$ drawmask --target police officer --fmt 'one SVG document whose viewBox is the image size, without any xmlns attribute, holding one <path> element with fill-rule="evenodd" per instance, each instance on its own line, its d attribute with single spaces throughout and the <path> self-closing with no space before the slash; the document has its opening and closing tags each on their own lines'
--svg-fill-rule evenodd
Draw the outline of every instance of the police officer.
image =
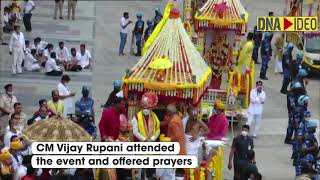
<svg viewBox="0 0 320 180">
<path fill-rule="evenodd" d="M 156 8 L 155 11 L 154 23 L 154 27 L 156 27 L 158 23 L 162 20 L 163 15 L 161 13 L 159 8 Z"/>
<path fill-rule="evenodd" d="M 299 127 L 300 124 L 304 122 L 305 118 L 306 117 L 304 117 L 307 110 L 307 109 L 309 98 L 307 95 L 302 95 L 298 98 L 297 105 L 295 108 L 294 114 L 293 115 L 295 127 L 295 135 L 298 131 Z"/>
<path fill-rule="evenodd" d="M 311 115 L 311 113 L 307 111 L 304 111 L 304 109 L 298 108 L 295 115 L 298 115 L 294 118 L 299 119 L 298 124 L 298 125 L 295 130 L 295 136 L 293 144 L 292 142 L 293 150 L 293 155 L 292 153 L 293 160 L 293 164 L 296 168 L 296 175 L 300 175 L 301 171 L 300 161 L 302 157 L 303 157 L 311 152 L 310 147 L 312 146 L 309 144 L 314 144 L 316 141 L 313 135 L 315 131 L 313 133 L 312 129 L 316 127 L 317 124 L 311 121 L 311 120 L 306 121 Z M 298 106 L 304 106 L 306 103 L 299 98 L 298 102 Z M 306 95 L 303 95 L 299 97 L 302 97 Z M 311 154 L 314 156 L 315 154 L 316 153 Z"/>
<path fill-rule="evenodd" d="M 144 33 L 144 41 L 146 42 L 149 37 L 152 33 L 154 29 L 153 23 L 152 19 L 148 19 L 147 22 L 147 27 Z"/>
<path fill-rule="evenodd" d="M 305 87 L 308 83 L 308 82 L 307 78 L 308 74 L 306 70 L 302 68 L 301 67 L 298 71 L 298 72 L 294 80 L 295 81 L 297 81 L 301 83 L 304 88 L 305 88 Z"/>
<path fill-rule="evenodd" d="M 298 177 L 301 173 L 301 160 L 303 157 L 303 150 L 302 152 L 304 141 L 304 136 L 300 131 L 297 136 L 295 141 L 291 144 L 293 145 L 292 148 L 293 152 L 292 156 L 293 162 L 293 166 L 295 166 L 296 177 L 297 175 Z"/>
<path fill-rule="evenodd" d="M 296 67 L 297 69 L 301 69 L 302 67 L 302 61 L 304 57 L 304 55 L 302 51 L 298 51 L 296 55 L 297 62 Z"/>
<path fill-rule="evenodd" d="M 309 120 L 307 123 L 307 128 L 308 132 L 305 137 L 305 141 L 302 150 L 305 156 L 309 154 L 314 155 L 312 156 L 317 157 L 319 151 L 317 139 L 315 137 L 314 133 L 316 132 L 317 124 L 317 120 Z"/>
<path fill-rule="evenodd" d="M 290 65 L 289 65 L 292 61 L 292 53 L 294 46 L 290 41 L 287 46 L 287 49 L 283 55 L 282 61 L 283 73 L 283 80 L 282 87 L 280 92 L 284 94 L 288 93 L 287 92 L 287 88 L 290 82 L 291 77 L 290 76 Z"/>
<path fill-rule="evenodd" d="M 307 125 L 308 122 L 311 116 L 311 112 L 309 111 L 305 111 L 304 114 L 304 118 L 300 123 L 298 129 L 298 133 L 303 133 L 301 134 L 306 135 L 308 134 Z"/>
<path fill-rule="evenodd" d="M 262 40 L 262 36 L 263 36 L 262 32 L 258 31 L 257 30 L 257 26 L 255 26 L 254 29 L 254 38 L 253 36 L 254 43 L 254 47 L 252 57 L 253 61 L 254 59 L 255 64 L 261 64 L 258 61 L 259 53 L 260 52 L 258 52 L 261 45 Z"/>
<path fill-rule="evenodd" d="M 291 144 L 292 142 L 292 137 L 295 131 L 295 122 L 294 118 L 297 117 L 297 108 L 296 108 L 298 105 L 298 99 L 300 96 L 305 94 L 305 91 L 303 87 L 300 82 L 293 82 L 290 87 L 290 91 L 287 94 L 287 101 L 288 119 L 288 124 L 286 137 L 284 143 L 287 144 Z"/>
<path fill-rule="evenodd" d="M 137 53 L 136 52 L 135 56 L 141 56 L 142 41 L 142 37 L 144 29 L 144 21 L 142 19 L 142 13 L 137 13 L 137 20 L 135 24 L 134 30 L 134 34 L 136 39 Z"/>
<path fill-rule="evenodd" d="M 266 32 L 265 34 L 264 32 L 264 40 L 262 42 L 260 53 L 261 53 L 262 63 L 260 71 L 260 79 L 268 80 L 268 78 L 266 76 L 267 71 L 268 67 L 268 62 L 269 62 L 272 55 L 272 50 L 271 43 L 270 39 L 272 34 L 270 32 Z"/>
<path fill-rule="evenodd" d="M 296 169 L 298 174 L 296 174 L 296 180 L 309 179 L 319 179 L 315 177 L 317 172 L 316 171 L 314 167 L 315 157 L 310 154 L 308 154 L 308 155 L 302 158 L 301 159 L 298 169 Z"/>
<path fill-rule="evenodd" d="M 301 95 L 298 99 L 298 107 L 301 107 L 304 113 L 304 111 L 307 111 L 308 105 L 309 100 L 310 100 L 309 96 L 305 95 Z"/>
</svg>

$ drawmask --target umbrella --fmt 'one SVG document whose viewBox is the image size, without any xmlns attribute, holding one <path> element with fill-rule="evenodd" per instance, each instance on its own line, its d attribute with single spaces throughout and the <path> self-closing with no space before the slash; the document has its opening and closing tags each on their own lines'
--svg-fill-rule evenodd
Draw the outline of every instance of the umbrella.
<svg viewBox="0 0 320 180">
<path fill-rule="evenodd" d="M 170 60 L 165 56 L 161 57 L 163 58 L 156 58 L 150 63 L 149 68 L 157 70 L 162 70 L 167 69 L 172 67 L 173 65 L 172 61 Z"/>
<path fill-rule="evenodd" d="M 59 115 L 58 115 L 51 118 L 44 120 L 38 121 L 27 127 L 23 132 L 23 136 L 28 140 L 34 142 L 87 142 L 92 140 L 92 138 L 82 127 L 70 120 L 66 119 Z"/>
</svg>

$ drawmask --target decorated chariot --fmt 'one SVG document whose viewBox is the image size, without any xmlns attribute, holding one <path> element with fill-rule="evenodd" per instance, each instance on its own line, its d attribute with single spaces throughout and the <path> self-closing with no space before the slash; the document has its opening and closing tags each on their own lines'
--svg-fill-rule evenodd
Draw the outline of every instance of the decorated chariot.
<svg viewBox="0 0 320 180">
<path fill-rule="evenodd" d="M 157 114 L 157 110 L 164 110 L 167 104 L 176 103 L 182 103 L 186 106 L 190 105 L 199 106 L 205 93 L 210 84 L 212 73 L 211 69 L 202 58 L 201 55 L 192 42 L 180 18 L 180 13 L 173 3 L 169 2 L 164 12 L 163 18 L 149 38 L 144 47 L 142 57 L 132 69 L 128 70 L 123 80 L 123 89 L 125 98 L 127 98 L 129 103 L 129 110 L 128 115 L 131 119 L 140 109 L 139 102 L 143 94 L 150 91 L 156 93 L 158 97 L 158 105 L 154 110 Z M 212 174 L 222 176 L 223 149 L 221 145 L 211 146 L 207 146 L 207 157 L 203 152 L 204 146 L 207 141 L 203 139 L 203 143 L 200 147 L 198 162 L 199 162 L 199 167 L 195 169 L 189 169 L 185 171 L 185 179 L 212 179 Z M 159 141 L 168 141 L 171 139 L 165 138 L 162 134 Z M 202 160 L 206 160 L 205 167 L 203 162 Z M 222 168 L 217 168 L 219 164 Z M 162 113 L 159 113 L 160 118 Z"/>
</svg>

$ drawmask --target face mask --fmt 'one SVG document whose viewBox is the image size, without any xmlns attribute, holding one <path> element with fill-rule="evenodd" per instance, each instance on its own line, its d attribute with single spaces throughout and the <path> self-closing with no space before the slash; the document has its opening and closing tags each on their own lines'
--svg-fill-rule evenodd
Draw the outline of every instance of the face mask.
<svg viewBox="0 0 320 180">
<path fill-rule="evenodd" d="M 150 110 L 148 109 L 143 109 L 143 114 L 146 116 L 150 114 Z"/>
<path fill-rule="evenodd" d="M 212 109 L 212 114 L 216 114 L 217 112 L 215 108 Z"/>
<path fill-rule="evenodd" d="M 314 129 L 310 129 L 307 131 L 311 134 L 313 134 L 317 131 Z"/>
<path fill-rule="evenodd" d="M 242 131 L 241 133 L 245 138 L 248 134 L 248 132 L 246 131 Z"/>
<path fill-rule="evenodd" d="M 14 128 L 14 130 L 21 131 L 22 128 L 21 127 L 17 125 L 17 126 L 12 127 Z"/>
<path fill-rule="evenodd" d="M 7 91 L 8 96 L 9 95 L 13 95 L 13 91 Z"/>
</svg>

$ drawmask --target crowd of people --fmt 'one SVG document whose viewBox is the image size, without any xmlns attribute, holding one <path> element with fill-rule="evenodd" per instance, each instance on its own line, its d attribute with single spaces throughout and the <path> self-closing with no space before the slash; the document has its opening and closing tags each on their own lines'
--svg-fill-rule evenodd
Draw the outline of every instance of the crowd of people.
<svg viewBox="0 0 320 180">
<path fill-rule="evenodd" d="M 3 26 L 2 28 L 4 33 L 10 33 L 14 30 L 14 26 L 17 22 L 18 23 L 23 20 L 26 32 L 32 32 L 31 19 L 33 11 L 35 8 L 35 3 L 31 0 L 25 0 L 22 9 L 16 0 L 13 0 L 11 4 L 5 7 L 4 6 L 3 22 Z M 23 18 L 21 18 L 21 14 L 23 11 Z"/>
<path fill-rule="evenodd" d="M 233 140 L 229 156 L 228 167 L 230 171 L 233 167 L 234 173 L 234 180 L 246 180 L 248 179 L 253 180 L 262 180 L 262 175 L 260 174 L 256 165 L 255 157 L 254 144 L 253 138 L 257 138 L 257 135 L 261 125 L 262 114 L 263 110 L 263 106 L 265 101 L 266 95 L 263 89 L 263 81 L 256 81 L 256 88 L 252 89 L 250 93 L 250 102 L 247 115 L 248 117 L 246 124 L 242 126 L 241 133 L 240 135 L 236 136 Z"/>
<path fill-rule="evenodd" d="M 146 21 L 147 25 L 147 27 L 145 30 L 144 22 L 142 18 L 144 15 L 140 12 L 136 14 L 137 20 L 135 23 L 134 29 L 132 33 L 133 39 L 135 38 L 135 42 L 137 50 L 136 51 L 135 56 L 141 56 L 142 51 L 143 43 L 146 42 L 149 37 L 150 36 L 157 25 L 161 20 L 163 16 L 161 13 L 159 8 L 158 8 L 156 9 L 155 10 L 155 16 L 153 19 L 149 19 Z M 120 35 L 120 36 L 119 56 L 123 56 L 125 55 L 124 50 L 126 44 L 128 33 L 128 27 L 132 22 L 129 18 L 129 14 L 128 12 L 124 12 L 122 17 L 120 21 L 120 28 L 121 26 Z M 133 50 L 131 50 L 132 52 L 133 54 Z"/>
<path fill-rule="evenodd" d="M 127 112 L 126 99 L 123 98 L 123 93 L 119 87 L 119 82 L 114 82 L 117 86 L 110 95 L 104 110 L 99 124 L 99 128 L 102 141 L 120 141 L 149 142 L 164 141 L 164 139 L 168 138 L 173 142 L 178 142 L 180 145 L 180 155 L 195 155 L 197 156 L 201 147 L 201 137 L 213 140 L 220 140 L 224 138 L 228 132 L 228 121 L 224 114 L 225 108 L 224 104 L 219 99 L 215 102 L 213 115 L 209 118 L 208 123 L 203 122 L 199 117 L 199 108 L 181 103 L 172 103 L 167 105 L 165 112 L 161 112 L 154 109 L 158 104 L 158 97 L 155 93 L 147 92 L 142 96 L 140 104 L 141 110 L 135 114 L 134 118 L 128 121 Z M 180 174 L 181 174 L 180 169 L 148 169 L 144 173 L 139 170 L 137 174 L 138 178 L 145 177 L 145 176 L 149 179 L 155 178 L 166 179 L 173 179 Z M 118 172 L 126 172 L 126 176 L 131 177 L 131 169 L 117 169 Z M 131 131 L 134 137 L 130 140 L 129 133 Z M 113 103 L 109 103 L 112 99 Z"/>
<path fill-rule="evenodd" d="M 286 94 L 287 98 L 288 122 L 286 137 L 284 143 L 292 145 L 292 157 L 297 179 L 309 178 L 314 179 L 318 178 L 317 173 L 320 170 L 317 163 L 319 148 L 318 142 L 314 134 L 318 126 L 318 120 L 312 118 L 312 114 L 308 109 L 308 104 L 310 100 L 307 92 L 308 78 L 308 72 L 303 68 L 302 63 L 304 56 L 302 44 L 293 44 L 293 42 L 287 42 L 286 48 L 283 48 L 284 40 L 284 34 L 282 33 L 275 39 L 274 43 L 275 51 L 274 55 L 275 61 L 275 73 L 283 74 L 282 86 L 279 93 Z M 260 47 L 262 63 L 260 73 L 260 79 L 267 80 L 266 74 L 268 68 L 268 64 L 273 55 L 271 42 L 274 34 L 270 32 L 263 33 L 256 31 L 256 27 L 253 35 L 254 47 L 252 53 L 252 59 L 258 63 L 258 51 Z M 293 56 L 293 52 L 294 48 L 297 48 L 296 58 Z M 271 11 L 268 16 L 274 16 Z"/>
<path fill-rule="evenodd" d="M 9 44 L 9 52 L 13 59 L 12 62 L 12 73 L 13 75 L 22 73 L 24 71 L 39 71 L 43 70 L 47 76 L 61 76 L 64 71 L 80 71 L 83 69 L 89 69 L 92 65 L 91 56 L 90 51 L 86 49 L 85 44 L 81 44 L 78 50 L 74 47 L 69 50 L 64 46 L 64 42 L 59 42 L 58 47 L 54 48 L 53 44 L 41 40 L 41 37 L 37 37 L 33 40 L 33 44 L 30 40 L 25 40 L 25 36 L 20 30 L 20 21 L 23 21 L 25 28 L 25 32 L 32 32 L 31 21 L 32 14 L 36 7 L 35 3 L 31 0 L 25 0 L 22 9 L 16 0 L 13 0 L 12 3 L 4 7 L 4 13 L 2 32 L 7 33 L 11 33 L 11 36 Z M 69 20 L 72 12 L 72 19 L 75 20 L 75 9 L 77 2 L 76 0 L 68 0 L 68 18 Z M 60 9 L 60 19 L 62 19 L 63 0 L 57 0 L 55 7 L 55 20 L 57 16 L 57 10 Z M 2 45 L 8 45 L 2 39 Z M 21 14 L 23 11 L 23 18 L 21 18 Z"/>
<path fill-rule="evenodd" d="M 81 44 L 79 50 L 73 47 L 70 51 L 65 46 L 63 41 L 59 42 L 58 47 L 54 48 L 53 44 L 44 41 L 39 37 L 35 38 L 32 43 L 24 38 L 24 34 L 20 31 L 20 27 L 17 23 L 14 27 L 14 31 L 11 35 L 9 46 L 9 54 L 13 56 L 12 65 L 12 73 L 14 76 L 17 72 L 19 74 L 23 73 L 23 66 L 25 71 L 39 71 L 43 70 L 47 76 L 61 76 L 63 73 L 63 71 L 73 71 L 77 72 L 84 69 L 88 69 L 92 67 L 92 59 L 90 51 L 86 49 L 85 44 Z"/>
<path fill-rule="evenodd" d="M 225 137 L 228 132 L 228 121 L 224 114 L 225 108 L 223 103 L 218 99 L 215 103 L 215 112 L 209 119 L 208 123 L 203 122 L 199 117 L 199 109 L 189 105 L 187 109 L 184 104 L 168 104 L 165 113 L 159 113 L 154 110 L 158 103 L 158 98 L 156 94 L 149 92 L 145 93 L 140 102 L 141 110 L 129 121 L 127 114 L 127 101 L 123 98 L 123 94 L 120 81 L 114 81 L 115 91 L 111 93 L 104 110 L 99 125 L 101 140 L 111 142 L 116 141 L 149 142 L 162 141 L 160 134 L 174 142 L 180 142 L 180 155 L 198 155 L 201 141 L 201 137 L 214 140 L 220 140 Z M 14 94 L 14 88 L 13 84 L 4 85 L 5 93 L 0 96 L 0 105 L 1 117 L 3 137 L 3 147 L 0 153 L 0 160 L 2 164 L 1 173 L 1 179 L 23 179 L 22 176 L 30 176 L 34 179 L 44 176 L 53 178 L 57 176 L 76 176 L 82 173 L 89 173 L 82 169 L 33 169 L 30 165 L 30 159 L 31 155 L 30 146 L 30 142 L 23 138 L 21 132 L 35 122 L 43 120 L 59 114 L 68 117 L 69 114 L 75 114 L 76 118 L 71 120 L 80 120 L 84 114 L 90 118 L 81 119 L 86 122 L 85 130 L 93 136 L 96 136 L 94 100 L 89 96 L 90 90 L 85 85 L 82 89 L 82 96 L 76 103 L 72 100 L 75 94 L 71 92 L 67 86 L 71 79 L 68 75 L 63 75 L 56 89 L 52 90 L 51 95 L 51 99 L 39 99 L 39 109 L 33 113 L 33 117 L 27 117 L 26 114 L 32 114 L 24 112 L 23 105 Z M 146 172 L 139 170 L 137 176 L 146 176 L 150 178 L 168 177 L 174 179 L 176 175 L 175 169 L 148 169 Z M 117 169 L 115 171 L 118 177 L 126 176 L 131 177 L 131 169 Z M 107 172 L 108 176 L 112 175 L 111 170 Z M 135 137 L 130 137 L 131 132 Z M 100 173 L 104 172 L 100 169 Z"/>
<path fill-rule="evenodd" d="M 26 128 L 35 122 L 52 117 L 56 115 L 60 115 L 65 117 L 69 114 L 74 114 L 76 118 L 70 119 L 77 123 L 86 126 L 81 126 L 89 133 L 93 136 L 96 136 L 94 102 L 90 96 L 90 88 L 86 86 L 83 86 L 82 91 L 82 97 L 74 103 L 73 100 L 75 93 L 70 91 L 67 85 L 71 80 L 68 75 L 63 75 L 60 82 L 57 84 L 57 88 L 51 91 L 51 99 L 39 99 L 39 109 L 35 112 L 29 112 L 25 113 L 23 109 L 23 105 L 14 94 L 14 88 L 13 84 L 6 84 L 4 87 L 5 93 L 1 94 L 0 99 L 1 140 L 2 144 L 0 153 L 1 171 L 0 175 L 2 180 L 50 179 L 57 179 L 69 177 L 71 179 L 93 179 L 93 170 L 89 171 L 86 169 L 34 169 L 31 165 L 31 159 L 32 155 L 31 150 L 31 142 L 30 142 L 23 138 L 22 133 Z M 81 122 L 83 115 L 90 116 L 89 122 Z M 25 114 L 33 114 L 30 118 Z"/>
<path fill-rule="evenodd" d="M 293 153 L 292 154 L 293 164 L 296 169 L 296 177 L 302 177 L 310 176 L 314 179 L 316 172 L 316 161 L 319 149 L 317 140 L 314 135 L 317 127 L 317 120 L 311 118 L 311 112 L 309 112 L 307 106 L 310 99 L 305 88 L 308 84 L 308 74 L 301 64 L 304 56 L 303 51 L 303 47 L 301 44 L 295 45 L 291 42 L 287 42 L 286 48 L 283 48 L 284 42 L 284 33 L 279 34 L 274 41 L 274 46 L 272 45 L 273 33 L 268 31 L 264 33 L 257 31 L 257 26 L 255 26 L 253 33 L 249 32 L 246 41 L 242 46 L 240 50 L 240 54 L 237 61 L 239 67 L 245 66 L 246 70 L 250 68 L 251 58 L 256 64 L 260 64 L 258 61 L 260 53 L 261 60 L 260 80 L 268 80 L 267 74 L 269 61 L 275 58 L 275 66 L 274 73 L 283 75 L 282 85 L 280 92 L 287 95 L 288 123 L 287 134 L 285 140 L 285 144 L 292 144 Z M 264 91 L 259 90 L 259 86 L 262 86 L 262 81 L 258 81 L 256 89 L 251 90 L 250 95 L 250 106 L 249 106 L 247 127 L 243 129 L 241 138 L 247 143 L 238 144 L 239 139 L 234 139 L 230 155 L 229 166 L 231 170 L 233 160 L 235 177 L 242 177 L 241 173 L 243 170 L 241 163 L 244 161 L 240 157 L 250 156 L 245 153 L 235 153 L 238 151 L 242 151 L 246 148 L 253 148 L 253 142 L 250 146 L 251 140 L 244 138 L 250 127 L 252 133 L 252 137 L 256 138 L 259 129 L 261 125 L 263 106 L 266 96 Z M 292 56 L 294 48 L 297 48 L 296 58 Z M 244 158 L 246 162 L 251 161 L 247 157 Z M 269 12 L 269 16 L 274 16 L 273 12 Z M 243 144 L 246 144 L 244 149 Z M 237 158 L 232 158 L 237 155 Z"/>
<path fill-rule="evenodd" d="M 69 51 L 62 41 L 56 47 L 38 37 L 31 42 L 26 40 L 17 23 L 21 18 L 17 10 L 18 6 L 13 3 L 11 7 L 5 7 L 3 32 L 12 33 L 9 44 L 9 53 L 13 56 L 12 67 L 12 74 L 20 73 L 24 71 L 44 71 L 47 76 L 62 76 L 57 88 L 51 91 L 51 100 L 45 99 L 39 99 L 39 108 L 29 119 L 23 111 L 23 105 L 13 93 L 13 84 L 4 85 L 5 93 L 0 96 L 0 120 L 4 123 L 1 127 L 3 139 L 3 147 L 0 153 L 1 169 L 1 179 L 58 179 L 64 177 L 93 179 L 93 169 L 34 169 L 31 165 L 30 143 L 21 137 L 21 132 L 33 123 L 59 114 L 67 117 L 71 114 L 75 114 L 74 122 L 81 124 L 88 133 L 96 138 L 97 134 L 94 101 L 90 96 L 90 88 L 84 85 L 82 89 L 82 96 L 78 101 L 73 102 L 74 93 L 67 87 L 71 79 L 68 75 L 63 75 L 65 71 L 73 71 L 77 72 L 92 67 L 92 57 L 85 44 L 81 44 L 79 50 L 73 48 Z M 176 103 L 168 104 L 164 113 L 155 112 L 158 101 L 157 95 L 150 92 L 144 94 L 140 103 L 141 109 L 132 119 L 128 119 L 128 102 L 124 98 L 121 89 L 121 81 L 113 81 L 114 89 L 111 93 L 105 105 L 99 125 L 100 139 L 105 142 L 121 141 L 126 142 L 152 142 L 161 141 L 161 133 L 172 141 L 180 144 L 180 155 L 198 155 L 202 137 L 212 140 L 222 140 L 228 132 L 229 123 L 224 113 L 225 105 L 219 100 L 215 101 L 213 114 L 206 123 L 198 117 L 199 109 L 190 105 Z M 276 61 L 275 72 L 283 74 L 283 84 L 280 92 L 287 95 L 288 125 L 285 143 L 292 145 L 292 157 L 297 177 L 316 176 L 316 161 L 318 157 L 319 146 L 314 134 L 316 130 L 317 125 L 308 109 L 309 98 L 306 89 L 308 83 L 306 70 L 302 68 L 303 53 L 298 51 L 296 58 L 292 56 L 294 45 L 289 42 L 284 52 L 282 50 L 283 34 L 275 40 L 275 57 Z M 234 169 L 234 179 L 254 179 L 258 180 L 262 178 L 256 165 L 253 138 L 256 138 L 261 125 L 262 113 L 266 95 L 262 89 L 263 81 L 257 81 L 255 89 L 251 90 L 247 125 L 242 126 L 241 134 L 233 139 L 227 168 Z M 259 79 L 268 80 L 267 76 L 268 64 L 273 55 L 271 42 L 273 38 L 273 33 L 267 32 L 263 34 L 257 31 L 255 26 L 255 31 L 248 34 L 247 40 L 241 48 L 239 58 L 237 62 L 240 70 L 243 63 L 248 69 L 252 58 L 258 65 L 259 49 L 262 61 Z M 155 18 L 147 20 L 147 26 L 145 30 L 142 12 L 137 14 L 137 19 L 133 32 L 137 49 L 135 56 L 141 56 L 142 47 L 162 18 L 161 10 L 155 9 Z M 157 179 L 155 178 L 172 179 L 183 174 L 181 169 L 148 169 L 137 171 L 137 178 Z M 128 32 L 128 26 L 133 22 L 129 20 L 129 12 L 124 12 L 120 22 L 121 29 L 119 55 L 123 56 Z M 26 31 L 31 31 L 31 20 L 32 12 L 35 8 L 33 1 L 26 0 L 23 19 Z M 108 177 L 115 177 L 132 178 L 131 169 L 100 170 L 98 174 L 106 173 Z M 68 20 L 72 11 L 72 18 L 74 21 L 75 15 L 76 0 L 68 0 Z M 59 9 L 59 19 L 62 19 L 63 0 L 56 0 L 55 13 L 54 17 L 56 20 Z M 274 16 L 271 11 L 268 16 Z M 131 132 L 135 137 L 130 137 Z"/>
<path fill-rule="evenodd" d="M 292 148 L 293 152 L 292 154 L 293 164 L 295 166 L 296 176 L 301 178 L 307 176 L 314 179 L 319 169 L 316 164 L 318 156 L 319 149 L 318 142 L 314 134 L 318 126 L 318 120 L 312 118 L 312 113 L 308 109 L 308 105 L 310 98 L 307 93 L 307 86 L 308 82 L 307 77 L 308 74 L 305 69 L 302 68 L 301 64 L 303 57 L 303 52 L 298 52 L 295 59 L 292 55 L 294 45 L 292 43 L 288 43 L 287 50 L 283 54 L 283 75 L 284 75 L 282 88 L 281 93 L 287 94 L 288 123 L 288 126 L 285 141 L 283 141 L 287 144 L 292 144 Z"/>
</svg>

